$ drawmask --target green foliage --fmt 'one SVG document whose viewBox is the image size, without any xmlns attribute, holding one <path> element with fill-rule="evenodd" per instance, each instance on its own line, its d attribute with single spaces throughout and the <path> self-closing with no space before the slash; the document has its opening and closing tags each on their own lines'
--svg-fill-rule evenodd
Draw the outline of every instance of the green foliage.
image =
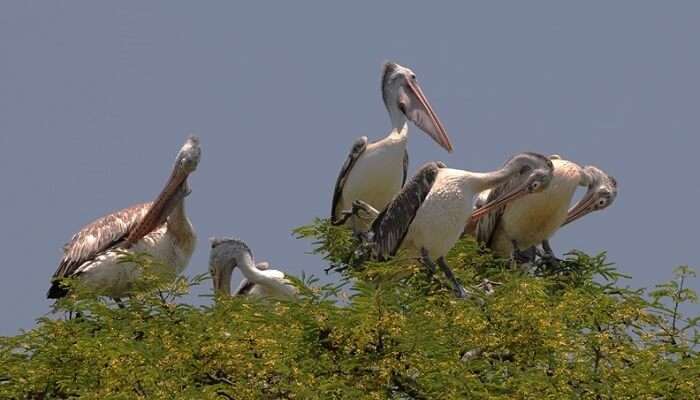
<svg viewBox="0 0 700 400">
<path fill-rule="evenodd" d="M 301 292 L 299 301 L 287 302 L 219 297 L 212 306 L 194 307 L 180 301 L 190 286 L 202 284 L 205 278 L 163 280 L 147 257 L 134 260 L 144 265 L 144 275 L 137 292 L 122 308 L 82 290 L 57 304 L 57 309 L 74 315 L 70 319 L 41 318 L 35 328 L 14 337 L 0 338 L 0 399 L 129 399 L 134 398 L 163 399 L 553 399 L 692 399 L 700 397 L 700 362 L 698 356 L 698 319 L 681 316 L 679 304 L 697 299 L 686 283 L 694 274 L 686 267 L 679 268 L 673 281 L 658 286 L 648 294 L 621 286 L 622 276 L 601 255 L 589 256 L 575 251 L 556 267 L 539 266 L 527 272 L 481 250 L 470 238 L 460 241 L 447 258 L 459 279 L 475 293 L 471 300 L 456 300 L 441 276 L 429 276 L 421 265 L 401 255 L 387 263 L 358 263 L 357 243 L 348 231 L 319 220 L 295 231 L 296 236 L 313 239 L 315 252 L 344 275 L 340 283 L 320 286 L 314 277 L 295 280 Z M 484 278 L 499 283 L 493 295 L 481 294 L 476 287 Z"/>
</svg>

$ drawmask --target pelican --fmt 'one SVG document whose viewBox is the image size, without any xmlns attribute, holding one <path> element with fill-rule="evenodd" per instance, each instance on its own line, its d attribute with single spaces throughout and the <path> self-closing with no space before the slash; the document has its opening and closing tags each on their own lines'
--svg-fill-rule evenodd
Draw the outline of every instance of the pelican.
<svg viewBox="0 0 700 400">
<path fill-rule="evenodd" d="M 244 277 L 241 281 L 239 285 L 236 290 L 231 293 L 232 296 L 245 296 L 249 295 L 257 297 L 263 297 L 264 295 L 262 292 L 264 287 L 260 285 L 254 283 L 250 281 Z M 270 270 L 270 264 L 265 261 L 260 262 L 256 262 L 255 266 L 259 271 L 263 271 Z"/>
<path fill-rule="evenodd" d="M 246 243 L 238 239 L 228 238 L 213 238 L 211 244 L 209 270 L 213 280 L 214 291 L 228 295 L 231 295 L 231 276 L 236 266 L 240 269 L 245 278 L 234 294 L 243 294 L 260 297 L 287 298 L 294 298 L 298 290 L 285 278 L 285 274 L 278 270 L 268 269 L 269 265 L 265 263 L 255 264 L 252 252 Z"/>
<path fill-rule="evenodd" d="M 188 264 L 196 243 L 196 236 L 192 226 L 185 212 L 184 199 L 190 192 L 187 180 L 190 174 L 196 170 L 201 156 L 201 151 L 198 138 L 190 136 L 177 155 L 172 172 L 165 186 L 155 201 L 132 206 L 104 216 L 85 226 L 73 236 L 70 242 L 64 246 L 64 254 L 57 269 L 52 278 L 47 297 L 54 299 L 66 296 L 69 290 L 61 284 L 61 278 L 76 277 L 99 293 L 118 299 L 130 289 L 131 284 L 140 273 L 140 268 L 132 263 L 122 263 L 120 253 L 125 250 L 149 254 L 176 274 L 180 274 Z"/>
<path fill-rule="evenodd" d="M 582 185 L 587 186 L 587 191 L 578 203 L 571 208 L 567 213 L 566 219 L 562 225 L 562 227 L 592 212 L 602 210 L 612 205 L 617 195 L 617 182 L 615 178 L 594 166 L 587 166 L 583 168 L 582 175 L 586 177 L 582 179 Z M 541 243 L 547 256 L 555 259 L 554 253 L 549 243 L 548 238 Z"/>
<path fill-rule="evenodd" d="M 457 281 L 444 258 L 459 238 L 465 223 L 471 217 L 477 219 L 492 210 L 528 194 L 543 190 L 550 182 L 553 166 L 549 159 L 541 155 L 533 153 L 522 153 L 513 157 L 499 170 L 486 173 L 481 173 L 447 168 L 443 163 L 431 162 L 423 166 L 373 222 L 369 234 L 373 254 L 377 259 L 382 260 L 395 255 L 399 249 L 406 249 L 410 256 L 417 256 L 431 271 L 435 270 L 433 259 L 435 259 L 454 289 L 457 296 L 461 298 L 467 296 L 465 290 Z M 501 184 L 515 176 L 524 177 L 522 183 L 494 199 L 477 210 L 472 210 L 473 197 L 478 193 Z"/>
<path fill-rule="evenodd" d="M 616 195 L 616 180 L 594 166 L 581 167 L 573 162 L 561 159 L 558 155 L 550 156 L 554 167 L 552 180 L 546 189 L 539 193 L 511 202 L 507 205 L 491 211 L 477 222 L 472 219 L 467 229 L 475 232 L 478 241 L 486 244 L 497 256 L 521 259 L 527 257 L 520 252 L 542 243 L 545 255 L 552 260 L 556 259 L 548 241 L 560 227 L 592 211 L 604 208 L 612 202 Z M 502 193 L 520 184 L 517 178 L 505 182 L 492 190 L 480 194 L 475 206 L 479 207 Z M 578 186 L 588 186 L 588 191 L 579 203 L 569 211 L 568 208 Z"/>
<path fill-rule="evenodd" d="M 362 200 L 379 210 L 383 209 L 404 184 L 407 178 L 408 160 L 407 145 L 408 119 L 427 134 L 449 153 L 453 150 L 452 145 L 445 129 L 430 105 L 417 81 L 413 71 L 396 63 L 389 62 L 384 65 L 381 84 L 382 96 L 392 124 L 392 128 L 386 137 L 370 144 L 366 136 L 359 138 L 353 145 L 336 181 L 331 210 L 331 221 L 337 225 L 344 224 L 352 214 L 343 212 L 351 208 L 353 201 Z M 355 231 L 367 231 L 367 223 L 353 219 L 351 223 Z"/>
</svg>

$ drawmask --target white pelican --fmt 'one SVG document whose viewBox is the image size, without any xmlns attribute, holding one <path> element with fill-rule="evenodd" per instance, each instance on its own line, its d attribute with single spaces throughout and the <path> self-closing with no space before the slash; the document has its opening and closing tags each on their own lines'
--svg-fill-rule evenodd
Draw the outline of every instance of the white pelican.
<svg viewBox="0 0 700 400">
<path fill-rule="evenodd" d="M 193 136 L 188 138 L 178 154 L 170 177 L 164 188 L 154 202 L 139 204 L 104 216 L 87 225 L 74 235 L 69 243 L 64 246 L 64 254 L 57 269 L 52 278 L 51 286 L 47 294 L 47 298 L 59 298 L 67 295 L 67 288 L 61 285 L 60 279 L 68 277 L 77 277 L 99 293 L 118 299 L 128 291 L 132 282 L 140 273 L 138 266 L 132 263 L 120 263 L 120 250 L 128 250 L 139 253 L 148 253 L 176 274 L 181 273 L 188 264 L 196 243 L 196 236 L 192 226 L 185 213 L 184 199 L 190 192 L 187 180 L 189 175 L 196 169 L 201 157 L 201 151 L 198 138 Z"/>
<path fill-rule="evenodd" d="M 268 269 L 268 263 L 255 264 L 251 250 L 243 241 L 231 238 L 213 238 L 211 242 L 210 262 L 209 270 L 213 280 L 214 291 L 228 295 L 231 295 L 231 276 L 236 266 L 240 269 L 245 278 L 234 295 L 241 294 L 262 297 L 287 298 L 294 298 L 298 290 L 285 278 L 285 274 L 278 270 Z"/>
<path fill-rule="evenodd" d="M 582 175 L 585 176 L 582 185 L 587 186 L 587 191 L 578 203 L 577 203 L 568 211 L 566 219 L 562 225 L 562 227 L 592 212 L 602 210 L 610 206 L 614 201 L 617 195 L 617 182 L 615 178 L 594 166 L 587 166 L 583 168 Z M 548 240 L 545 240 L 541 243 L 546 255 L 552 259 L 556 259 Z"/>
<path fill-rule="evenodd" d="M 410 256 L 418 256 L 431 271 L 435 269 L 432 259 L 436 259 L 443 272 L 451 282 L 458 297 L 465 297 L 466 293 L 454 276 L 444 258 L 459 238 L 464 228 L 465 222 L 472 216 L 477 219 L 491 210 L 515 200 L 527 194 L 540 191 L 548 185 L 552 172 L 552 162 L 544 156 L 533 153 L 521 153 L 510 159 L 503 168 L 493 172 L 479 173 L 447 168 L 441 163 L 431 162 L 423 166 L 373 222 L 369 234 L 375 258 L 382 260 L 394 255 L 400 249 L 407 249 Z M 477 210 L 472 210 L 473 196 L 512 178 L 514 176 L 523 177 L 522 184 L 505 193 Z"/>
<path fill-rule="evenodd" d="M 542 243 L 547 257 L 555 258 L 548 241 L 560 227 L 594 210 L 604 208 L 611 203 L 616 195 L 616 184 L 614 179 L 595 167 L 589 166 L 582 168 L 573 162 L 564 160 L 557 156 L 550 156 L 554 166 L 552 181 L 546 189 L 539 193 L 514 201 L 487 214 L 476 222 L 472 219 L 469 224 L 475 231 L 477 240 L 487 245 L 497 256 L 522 258 L 521 251 Z M 481 193 L 476 203 L 477 208 L 520 183 L 518 178 L 505 182 L 492 190 Z M 578 186 L 588 186 L 588 192 L 577 205 L 568 212 L 568 208 Z"/>
<path fill-rule="evenodd" d="M 254 283 L 250 281 L 244 277 L 239 284 L 239 286 L 230 294 L 233 296 L 245 296 L 249 295 L 257 297 L 264 297 L 264 287 L 260 285 Z M 265 261 L 260 262 L 256 262 L 255 266 L 259 271 L 263 271 L 270 270 L 270 264 Z"/>
<path fill-rule="evenodd" d="M 350 214 L 341 217 L 343 211 L 350 209 L 354 200 L 362 200 L 379 210 L 383 209 L 406 182 L 408 165 L 407 141 L 408 119 L 426 133 L 448 152 L 452 151 L 450 140 L 442 124 L 433 110 L 418 83 L 412 70 L 395 63 L 389 62 L 384 65 L 381 84 L 382 96 L 392 124 L 392 129 L 386 137 L 370 144 L 366 136 L 361 137 L 355 142 L 347 159 L 342 167 L 335 186 L 331 211 L 331 222 L 339 225 L 346 222 Z M 366 231 L 367 224 L 353 219 L 351 223 L 356 231 Z"/>
</svg>

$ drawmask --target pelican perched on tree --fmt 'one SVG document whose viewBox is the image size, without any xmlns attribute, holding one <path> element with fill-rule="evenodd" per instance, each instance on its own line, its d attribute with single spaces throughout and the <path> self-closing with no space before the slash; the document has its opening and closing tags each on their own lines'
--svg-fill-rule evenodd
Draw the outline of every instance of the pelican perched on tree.
<svg viewBox="0 0 700 400">
<path fill-rule="evenodd" d="M 245 296 L 249 295 L 259 297 L 264 297 L 264 287 L 260 285 L 254 283 L 250 281 L 244 277 L 241 281 L 236 289 L 230 294 L 233 296 Z M 265 261 L 260 262 L 256 262 L 255 267 L 260 271 L 266 271 L 271 269 L 270 264 Z"/>
<path fill-rule="evenodd" d="M 552 181 L 546 189 L 539 193 L 512 202 L 489 213 L 477 221 L 471 220 L 470 224 L 474 229 L 478 241 L 487 245 L 496 254 L 503 257 L 513 256 L 518 259 L 527 258 L 519 252 L 542 243 L 546 258 L 556 259 L 548 241 L 560 227 L 592 211 L 607 207 L 614 199 L 617 192 L 615 179 L 594 166 L 581 167 L 573 162 L 564 160 L 557 156 L 551 156 L 554 167 Z M 520 179 L 514 178 L 503 183 L 490 191 L 482 193 L 476 203 L 477 209 L 502 193 L 520 184 Z M 578 186 L 585 186 L 589 189 L 580 202 L 569 211 L 569 207 Z"/>
<path fill-rule="evenodd" d="M 243 294 L 262 297 L 287 298 L 294 298 L 298 290 L 285 278 L 285 274 L 278 270 L 268 269 L 269 265 L 265 263 L 255 264 L 252 252 L 246 243 L 238 239 L 228 238 L 213 238 L 211 244 L 209 270 L 213 280 L 214 291 L 231 295 L 231 277 L 234 269 L 238 266 L 245 278 L 239 287 L 235 294 Z"/>
<path fill-rule="evenodd" d="M 384 65 L 381 83 L 382 96 L 392 124 L 392 129 L 386 137 L 370 144 L 364 135 L 355 142 L 341 170 L 335 185 L 331 211 L 331 222 L 339 225 L 345 223 L 352 214 L 343 212 L 350 209 L 354 200 L 362 200 L 378 210 L 383 209 L 406 182 L 408 168 L 407 137 L 409 120 L 426 133 L 448 152 L 452 152 L 452 145 L 445 129 L 430 105 L 417 81 L 413 71 L 396 63 L 389 62 Z M 368 228 L 364 222 L 352 218 L 353 228 L 357 231 L 364 231 Z"/>
<path fill-rule="evenodd" d="M 436 270 L 432 260 L 436 260 L 441 269 L 453 286 L 458 297 L 465 297 L 466 293 L 464 289 L 457 281 L 444 258 L 459 238 L 464 228 L 464 223 L 472 217 L 476 219 L 492 210 L 528 194 L 543 190 L 550 182 L 552 171 L 552 162 L 544 156 L 533 153 L 521 153 L 511 158 L 504 167 L 494 172 L 480 173 L 448 168 L 442 163 L 431 162 L 423 166 L 373 222 L 369 234 L 370 245 L 376 258 L 382 260 L 395 255 L 399 249 L 406 249 L 409 255 L 418 257 L 432 271 Z M 472 211 L 473 196 L 483 191 L 501 184 L 518 176 L 521 184 L 495 198 L 478 210 Z"/>
<path fill-rule="evenodd" d="M 187 180 L 190 174 L 196 170 L 201 156 L 201 152 L 198 137 L 189 137 L 177 155 L 173 170 L 165 186 L 155 201 L 136 205 L 107 215 L 92 222 L 73 235 L 71 240 L 64 248 L 64 253 L 57 270 L 53 275 L 47 298 L 63 298 L 67 293 L 67 288 L 61 284 L 61 278 L 76 277 L 99 293 L 116 298 L 123 296 L 130 288 L 131 284 L 140 273 L 140 269 L 135 263 L 122 263 L 121 252 L 127 250 L 136 253 L 147 253 L 175 274 L 181 273 L 188 264 L 196 243 L 196 236 L 192 226 L 185 212 L 184 199 L 190 192 Z"/>
</svg>

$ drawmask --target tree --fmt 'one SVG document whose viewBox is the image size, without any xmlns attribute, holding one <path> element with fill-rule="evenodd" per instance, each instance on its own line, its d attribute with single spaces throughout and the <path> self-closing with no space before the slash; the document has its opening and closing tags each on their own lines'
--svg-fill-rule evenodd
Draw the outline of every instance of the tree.
<svg viewBox="0 0 700 400">
<path fill-rule="evenodd" d="M 41 318 L 35 328 L 14 337 L 0 338 L 0 398 L 15 399 L 117 398 L 250 399 L 459 399 L 566 398 L 597 399 L 692 399 L 700 397 L 700 363 L 697 350 L 699 319 L 681 316 L 679 304 L 697 299 L 686 283 L 694 276 L 689 267 L 678 268 L 675 279 L 648 292 L 622 287 L 623 277 L 601 255 L 591 256 L 573 251 L 556 269 L 539 265 L 528 272 L 493 257 L 467 238 L 458 243 L 447 258 L 461 281 L 473 288 L 484 279 L 501 283 L 490 296 L 475 289 L 469 300 L 456 300 L 447 285 L 416 262 L 400 254 L 391 261 L 358 263 L 357 244 L 348 230 L 331 226 L 323 219 L 294 231 L 298 237 L 313 239 L 314 249 L 342 278 L 338 284 L 320 285 L 314 277 L 299 279 L 300 299 L 294 302 L 276 302 L 239 298 L 217 298 L 213 305 L 197 307 L 183 303 L 180 298 L 193 285 L 203 284 L 205 276 L 165 283 L 149 273 L 152 259 L 137 257 L 145 272 L 137 294 L 122 309 L 75 286 L 74 295 L 58 303 L 56 307 L 74 317 L 56 320 Z"/>
</svg>

